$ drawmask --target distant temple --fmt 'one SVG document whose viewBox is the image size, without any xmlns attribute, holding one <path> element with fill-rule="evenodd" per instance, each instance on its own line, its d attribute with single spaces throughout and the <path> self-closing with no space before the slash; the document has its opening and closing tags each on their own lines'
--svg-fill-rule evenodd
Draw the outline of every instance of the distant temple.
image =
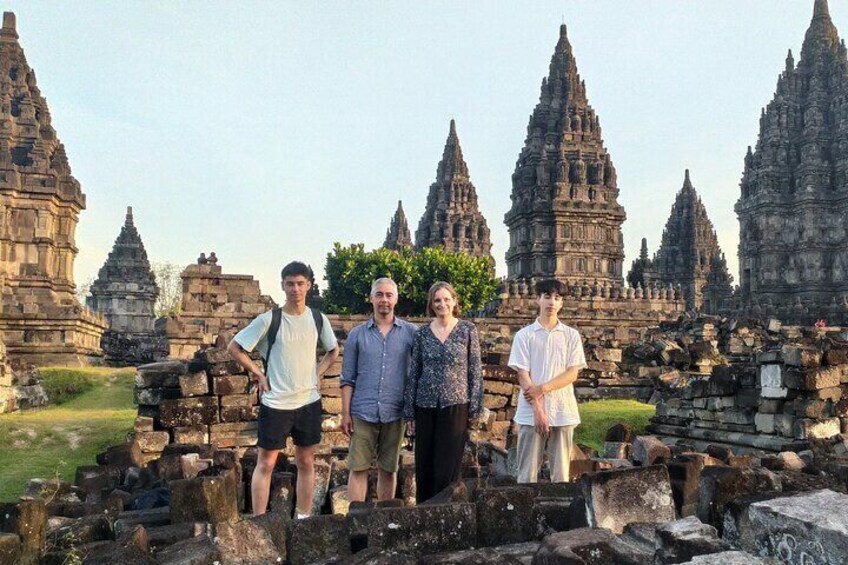
<svg viewBox="0 0 848 565">
<path fill-rule="evenodd" d="M 491 247 L 490 232 L 485 219 L 479 209 L 476 190 L 469 177 L 468 168 L 464 160 L 456 130 L 455 121 L 451 120 L 449 133 L 445 146 L 442 159 L 438 165 L 436 181 L 430 186 L 426 207 L 415 234 L 415 247 L 419 249 L 427 247 L 442 247 L 449 251 L 466 253 L 478 257 L 491 257 Z"/>
<path fill-rule="evenodd" d="M 556 277 L 571 284 L 596 281 L 602 285 L 621 287 L 624 255 L 621 226 L 627 215 L 617 199 L 619 193 L 614 165 L 603 144 L 600 121 L 587 100 L 585 83 L 581 80 L 566 32 L 566 26 L 562 24 L 558 42 L 550 64 L 549 76 L 542 81 L 540 99 L 529 120 L 525 144 L 519 155 L 512 179 L 512 207 L 504 216 L 511 240 L 506 255 L 509 279 L 534 281 L 540 278 Z"/>
<path fill-rule="evenodd" d="M 3 333 L 8 355 L 13 364 L 84 364 L 88 356 L 100 356 L 100 340 L 106 324 L 102 317 L 81 306 L 75 295 L 73 264 L 78 251 L 74 238 L 78 217 L 86 202 L 79 183 L 72 174 L 65 151 L 52 125 L 48 106 L 37 85 L 34 71 L 29 67 L 19 42 L 13 13 L 5 12 L 0 33 L 0 333 Z"/>
<path fill-rule="evenodd" d="M 406 216 L 402 206 L 402 201 L 399 200 L 397 209 L 391 221 L 390 226 L 387 231 L 386 238 L 382 247 L 389 249 L 396 250 L 413 247 L 413 243 Z"/>
<path fill-rule="evenodd" d="M 742 307 L 750 312 L 779 317 L 782 321 L 808 324 L 824 318 L 831 324 L 848 324 L 848 222 L 848 63 L 845 44 L 841 40 L 830 17 L 827 0 L 816 0 L 812 20 L 806 33 L 797 67 L 790 50 L 784 72 L 779 76 L 774 98 L 761 113 L 758 144 L 745 155 L 740 197 L 735 207 L 740 223 L 739 257 L 741 277 L 740 295 Z"/>
<path fill-rule="evenodd" d="M 691 182 L 689 172 L 687 168 L 682 188 L 678 193 L 662 235 L 661 245 L 651 261 L 647 260 L 647 244 L 643 238 L 640 257 L 634 264 L 627 278 L 631 284 L 645 286 L 655 282 L 665 285 L 680 285 L 689 310 L 704 310 L 704 288 L 714 268 L 718 270 L 713 277 L 713 298 L 710 304 L 714 305 L 717 298 L 729 298 L 732 293 L 732 277 L 728 274 L 726 264 L 712 223 L 701 200 Z"/>
<path fill-rule="evenodd" d="M 108 359 L 119 362 L 134 364 L 149 362 L 168 356 L 164 336 L 154 333 L 155 305 L 159 292 L 143 243 L 134 223 L 132 208 L 128 207 L 124 225 L 105 263 L 98 273 L 98 277 L 91 286 L 87 303 L 90 308 L 104 314 L 109 324 L 109 328 L 102 338 L 102 347 Z"/>
</svg>

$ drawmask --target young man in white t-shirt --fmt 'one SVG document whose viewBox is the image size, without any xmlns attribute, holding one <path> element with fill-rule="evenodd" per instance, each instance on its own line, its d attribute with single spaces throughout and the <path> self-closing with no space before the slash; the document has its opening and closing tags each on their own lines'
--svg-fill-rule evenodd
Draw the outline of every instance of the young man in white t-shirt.
<svg viewBox="0 0 848 565">
<path fill-rule="evenodd" d="M 235 336 L 228 346 L 228 351 L 251 375 L 257 386 L 261 404 L 258 420 L 258 457 L 251 484 L 253 515 L 265 514 L 269 501 L 271 476 L 280 450 L 285 446 L 288 435 L 292 436 L 295 446 L 295 462 L 298 470 L 296 489 L 298 519 L 311 514 L 314 485 L 314 446 L 321 441 L 321 401 L 318 385 L 319 380 L 338 356 L 338 345 L 330 323 L 324 315 L 313 311 L 306 305 L 306 297 L 314 281 L 312 269 L 301 262 L 291 262 L 282 269 L 281 278 L 286 300 L 280 314 L 280 326 L 270 352 L 268 349 L 268 334 L 272 320 L 272 311 L 261 314 Z M 265 373 L 247 354 L 258 346 L 268 360 Z M 316 323 L 317 314 L 323 320 L 320 341 L 326 353 L 320 362 L 316 364 L 316 348 L 319 338 Z"/>
<path fill-rule="evenodd" d="M 566 289 L 564 284 L 556 280 L 542 280 L 535 285 L 540 313 L 534 323 L 521 329 L 515 336 L 508 365 L 517 371 L 519 384 L 522 390 L 514 420 L 519 425 L 517 450 L 518 470 L 517 482 L 522 483 L 537 482 L 538 472 L 547 450 L 552 482 L 569 481 L 570 456 L 574 430 L 580 421 L 573 385 L 580 371 L 586 364 L 581 338 L 578 331 L 560 322 L 558 316 Z"/>
</svg>

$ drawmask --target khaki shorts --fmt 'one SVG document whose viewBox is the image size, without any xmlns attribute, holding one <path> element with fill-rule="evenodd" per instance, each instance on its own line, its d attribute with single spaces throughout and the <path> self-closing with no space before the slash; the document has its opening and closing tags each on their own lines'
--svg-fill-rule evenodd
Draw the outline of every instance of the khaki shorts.
<svg viewBox="0 0 848 565">
<path fill-rule="evenodd" d="M 376 453 L 378 467 L 387 473 L 395 473 L 398 469 L 399 455 L 404 436 L 404 423 L 403 419 L 388 423 L 372 423 L 353 417 L 354 430 L 351 438 L 349 450 L 349 469 L 353 471 L 362 471 L 370 469 Z"/>
</svg>

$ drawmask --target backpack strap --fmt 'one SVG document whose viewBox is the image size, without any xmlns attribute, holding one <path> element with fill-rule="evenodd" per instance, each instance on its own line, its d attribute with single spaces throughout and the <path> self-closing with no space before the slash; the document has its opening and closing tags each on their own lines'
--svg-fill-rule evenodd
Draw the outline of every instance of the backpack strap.
<svg viewBox="0 0 848 565">
<path fill-rule="evenodd" d="M 274 307 L 272 311 L 271 323 L 267 334 L 266 333 L 267 345 L 266 353 L 264 360 L 265 365 L 264 370 L 267 376 L 268 366 L 271 350 L 276 340 L 281 323 L 282 311 L 281 307 Z"/>
<path fill-rule="evenodd" d="M 323 329 L 323 325 L 324 321 L 321 311 L 315 308 L 309 307 L 312 314 L 313 318 L 317 331 L 318 336 L 316 344 L 316 349 L 321 343 L 321 337 Z"/>
</svg>

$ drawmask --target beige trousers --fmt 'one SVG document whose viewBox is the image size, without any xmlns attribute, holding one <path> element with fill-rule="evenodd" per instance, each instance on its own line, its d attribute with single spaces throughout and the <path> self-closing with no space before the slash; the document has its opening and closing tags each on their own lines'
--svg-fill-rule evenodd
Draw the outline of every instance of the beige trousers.
<svg viewBox="0 0 848 565">
<path fill-rule="evenodd" d="M 552 482 L 565 482 L 569 480 L 570 457 L 573 440 L 573 433 L 576 426 L 560 426 L 551 428 L 550 436 L 546 439 L 537 433 L 534 426 L 520 425 L 518 434 L 517 455 L 517 483 L 535 483 L 538 479 L 538 472 L 542 464 L 546 452 L 547 452 Z"/>
</svg>

